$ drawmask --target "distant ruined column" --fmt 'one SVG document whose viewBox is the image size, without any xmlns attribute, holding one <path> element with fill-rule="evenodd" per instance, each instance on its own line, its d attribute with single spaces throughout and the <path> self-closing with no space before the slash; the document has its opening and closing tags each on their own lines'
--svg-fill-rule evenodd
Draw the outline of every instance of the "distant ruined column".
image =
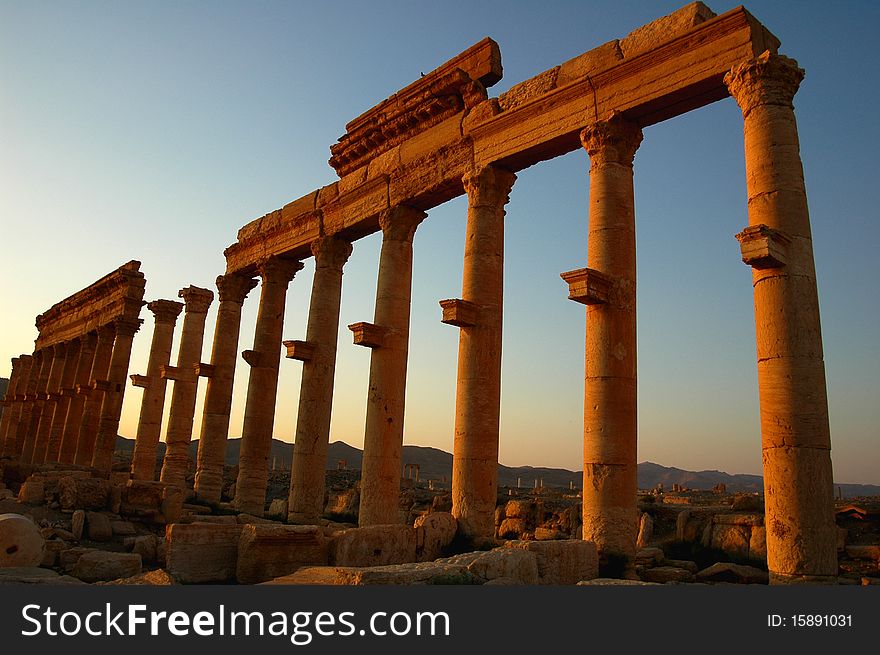
<svg viewBox="0 0 880 655">
<path fill-rule="evenodd" d="M 166 439 L 166 451 L 160 476 L 160 481 L 182 489 L 186 488 L 186 477 L 192 460 L 189 454 L 189 446 L 191 442 L 198 385 L 197 366 L 201 361 L 206 315 L 214 297 L 212 290 L 190 286 L 179 291 L 179 297 L 184 299 L 185 312 L 176 368 L 165 367 L 164 377 L 174 379 Z"/>
<path fill-rule="evenodd" d="M 175 326 L 178 317 L 183 308 L 183 303 L 169 300 L 158 300 L 147 303 L 147 309 L 154 314 L 154 326 L 149 357 L 145 376 L 131 375 L 133 385 L 144 387 L 138 425 L 132 459 L 131 476 L 134 480 L 151 481 L 155 480 L 156 460 L 166 393 L 167 380 L 162 375 L 162 369 L 169 365 Z"/>
<path fill-rule="evenodd" d="M 288 521 L 296 523 L 316 525 L 323 511 L 326 465 L 329 442 L 342 286 L 343 267 L 352 252 L 352 244 L 333 237 L 321 237 L 310 245 L 316 264 L 311 295 L 307 330 L 305 342 L 284 342 L 293 347 L 292 357 L 304 359 L 290 483 Z M 307 351 L 305 355 L 295 353 L 298 347 Z"/>
<path fill-rule="evenodd" d="M 109 389 L 104 395 L 101 410 L 96 444 L 91 464 L 93 468 L 109 473 L 112 468 L 112 460 L 115 449 L 128 374 L 132 344 L 135 333 L 139 330 L 142 320 L 138 319 L 119 319 L 115 322 L 116 334 L 108 374 Z"/>
<path fill-rule="evenodd" d="M 25 434 L 30 421 L 31 403 L 29 397 L 34 391 L 40 366 L 35 355 L 21 355 L 21 367 L 20 380 L 16 388 L 15 410 L 11 417 L 4 446 L 3 457 L 14 460 L 21 458 Z"/>
<path fill-rule="evenodd" d="M 84 405 L 77 442 L 75 461 L 76 465 L 91 466 L 98 432 L 98 425 L 105 392 L 109 387 L 108 377 L 116 332 L 116 327 L 114 323 L 108 323 L 98 328 L 97 342 L 87 387 L 78 386 L 78 392 L 84 393 L 86 399 Z"/>
<path fill-rule="evenodd" d="M 38 429 L 45 403 L 46 388 L 53 360 L 53 354 L 52 347 L 39 349 L 35 354 L 38 362 L 38 368 L 36 372 L 35 384 L 28 394 L 30 407 L 28 424 L 24 427 L 21 458 L 22 463 L 32 463 L 36 447 L 38 435 Z"/>
<path fill-rule="evenodd" d="M 758 58 L 734 68 L 723 80 L 743 112 L 749 227 L 738 235 L 744 261 L 752 266 L 754 295 L 763 458 L 768 567 L 772 584 L 803 583 L 836 583 L 837 566 L 830 436 L 818 300 L 809 219 L 795 116 L 792 101 L 804 74 L 793 59 L 765 52 Z"/>
<path fill-rule="evenodd" d="M 637 386 L 636 363 L 636 255 L 633 183 L 633 158 L 642 138 L 641 129 L 615 112 L 609 120 L 598 122 L 582 131 L 580 139 L 590 158 L 588 269 L 563 275 L 570 284 L 570 297 L 586 304 L 584 439 L 583 538 L 594 542 L 599 552 L 601 566 L 611 572 L 630 565 L 635 556 L 639 517 L 637 506 Z M 575 293 L 578 282 L 583 296 Z"/>
<path fill-rule="evenodd" d="M 65 422 L 71 398 L 75 391 L 73 387 L 81 346 L 82 339 L 76 338 L 67 343 L 63 367 L 59 384 L 56 394 L 55 406 L 49 436 L 45 461 L 53 463 L 59 462 L 60 451 Z"/>
<path fill-rule="evenodd" d="M 195 491 L 198 499 L 205 502 L 216 503 L 220 501 L 223 484 L 223 473 L 232 402 L 235 368 L 238 352 L 242 305 L 247 295 L 257 284 L 257 280 L 244 275 L 230 274 L 219 276 L 216 281 L 219 295 L 219 305 L 214 333 L 211 360 L 212 371 L 207 383 L 198 450 L 195 480 Z"/>
<path fill-rule="evenodd" d="M 63 390 L 63 393 L 68 393 L 70 397 L 65 418 L 58 459 L 60 463 L 70 464 L 74 463 L 76 453 L 78 437 L 87 393 L 84 393 L 89 385 L 97 341 L 97 332 L 90 332 L 80 338 L 80 347 L 74 379 L 68 389 Z"/>
<path fill-rule="evenodd" d="M 401 472 L 411 295 L 413 240 L 417 227 L 426 216 L 425 212 L 404 206 L 397 206 L 381 213 L 379 220 L 383 235 L 379 266 L 374 324 L 355 324 L 349 327 L 355 334 L 355 342 L 372 348 L 362 467 L 359 526 L 398 523 L 398 503 Z"/>
<path fill-rule="evenodd" d="M 259 516 L 263 516 L 268 478 L 269 457 L 273 432 L 285 305 L 287 288 L 294 275 L 304 266 L 300 261 L 272 257 L 259 264 L 258 271 L 262 280 L 260 301 L 255 332 L 253 350 L 244 351 L 242 355 L 250 367 L 249 378 L 240 452 L 239 471 L 236 486 L 235 505 L 239 511 Z"/>
<path fill-rule="evenodd" d="M 468 212 L 461 300 L 443 301 L 444 321 L 460 327 L 452 481 L 452 513 L 457 518 L 460 533 L 480 545 L 493 542 L 495 528 L 501 387 L 504 246 L 504 208 L 516 176 L 506 170 L 490 166 L 465 176 L 463 180 L 468 199 Z"/>
<path fill-rule="evenodd" d="M 22 359 L 19 357 L 12 357 L 11 362 L 12 368 L 7 388 L 3 400 L 3 412 L 0 418 L 0 457 L 5 457 L 8 450 L 6 439 L 13 412 L 17 407 L 15 403 L 16 387 L 18 387 L 21 376 L 22 368 Z"/>
<path fill-rule="evenodd" d="M 66 357 L 67 344 L 62 342 L 51 345 L 51 363 L 44 393 L 42 395 L 43 402 L 31 461 L 35 464 L 43 464 L 46 460 L 49 439 L 62 375 Z"/>
</svg>

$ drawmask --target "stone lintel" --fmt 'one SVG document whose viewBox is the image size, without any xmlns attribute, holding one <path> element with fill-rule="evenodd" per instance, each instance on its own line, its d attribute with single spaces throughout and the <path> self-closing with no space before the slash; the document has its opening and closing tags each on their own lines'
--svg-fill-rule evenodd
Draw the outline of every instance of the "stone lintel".
<svg viewBox="0 0 880 655">
<path fill-rule="evenodd" d="M 348 329 L 352 331 L 354 345 L 358 345 L 370 348 L 382 348 L 384 341 L 384 337 L 387 332 L 387 328 L 366 322 L 360 322 L 348 325 Z"/>
<path fill-rule="evenodd" d="M 60 400 L 63 394 L 59 391 L 49 392 L 45 395 L 47 396 L 46 400 L 56 402 Z"/>
<path fill-rule="evenodd" d="M 613 281 L 606 275 L 589 268 L 583 268 L 565 272 L 560 274 L 561 278 L 569 285 L 569 299 L 586 305 L 603 304 L 609 302 Z"/>
<path fill-rule="evenodd" d="M 37 400 L 45 401 L 50 399 L 50 395 L 48 393 L 44 392 L 39 392 L 35 395 Z"/>
<path fill-rule="evenodd" d="M 261 366 L 262 359 L 262 355 L 260 352 L 253 350 L 244 350 L 241 354 L 243 358 L 248 365 L 252 367 L 257 367 Z"/>
<path fill-rule="evenodd" d="M 145 375 L 133 374 L 129 376 L 133 385 L 133 386 L 142 388 L 147 389 L 150 385 L 150 377 Z"/>
<path fill-rule="evenodd" d="M 735 236 L 740 244 L 742 261 L 756 269 L 768 269 L 784 267 L 787 263 L 790 240 L 787 236 L 762 224 L 748 227 Z"/>
<path fill-rule="evenodd" d="M 195 371 L 175 366 L 167 365 L 160 366 L 160 377 L 167 380 L 184 381 L 192 381 L 196 378 Z"/>
<path fill-rule="evenodd" d="M 76 395 L 77 391 L 76 386 L 72 387 L 67 387 L 60 390 L 61 395 L 68 398 L 72 398 Z"/>
<path fill-rule="evenodd" d="M 195 373 L 197 377 L 213 378 L 215 374 L 215 366 L 210 364 L 204 363 L 199 363 L 194 365 Z"/>
<path fill-rule="evenodd" d="M 76 386 L 76 393 L 81 396 L 88 397 L 92 390 L 92 386 L 89 384 L 84 385 L 78 384 Z"/>
<path fill-rule="evenodd" d="M 447 299 L 439 301 L 442 311 L 442 323 L 459 327 L 471 327 L 477 324 L 478 305 L 461 299 Z"/>
<path fill-rule="evenodd" d="M 313 359 L 315 351 L 315 344 L 307 341 L 297 340 L 287 340 L 282 343 L 287 349 L 286 358 L 293 359 L 305 362 Z"/>
</svg>

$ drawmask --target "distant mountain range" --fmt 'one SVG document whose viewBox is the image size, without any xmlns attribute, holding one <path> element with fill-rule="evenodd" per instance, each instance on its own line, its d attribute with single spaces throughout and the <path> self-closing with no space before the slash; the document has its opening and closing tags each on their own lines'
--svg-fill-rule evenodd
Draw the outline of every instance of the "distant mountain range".
<svg viewBox="0 0 880 655">
<path fill-rule="evenodd" d="M 675 484 L 698 490 L 710 490 L 719 483 L 723 483 L 728 493 L 763 492 L 763 477 L 754 475 L 734 474 L 713 470 L 695 472 L 648 462 L 638 463 L 638 485 L 640 489 L 653 489 L 660 483 L 668 491 Z M 582 484 L 582 472 L 556 468 L 522 466 L 510 467 L 499 464 L 499 486 L 512 486 L 533 487 L 536 483 L 547 487 L 580 488 Z M 403 445 L 403 464 L 418 464 L 420 480 L 451 481 L 453 454 L 435 448 L 410 445 Z M 361 469 L 362 451 L 341 441 L 330 443 L 327 460 L 327 469 L 336 469 L 339 462 L 344 461 L 347 469 Z M 840 494 L 845 497 L 880 496 L 880 486 L 876 485 L 835 483 L 835 495 Z M 289 469 L 293 452 L 293 444 L 273 439 L 270 458 L 277 468 Z M 238 464 L 241 439 L 230 439 L 227 443 L 226 464 L 231 466 Z M 133 451 L 134 440 L 118 437 L 117 450 L 127 452 Z M 195 458 L 198 446 L 198 439 L 190 444 L 190 453 Z M 158 456 L 163 456 L 165 444 L 160 441 Z"/>
</svg>

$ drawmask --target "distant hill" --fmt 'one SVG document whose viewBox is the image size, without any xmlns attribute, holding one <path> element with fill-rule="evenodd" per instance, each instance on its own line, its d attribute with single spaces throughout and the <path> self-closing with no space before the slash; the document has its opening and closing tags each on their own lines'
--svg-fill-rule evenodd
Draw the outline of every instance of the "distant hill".
<svg viewBox="0 0 880 655">
<path fill-rule="evenodd" d="M 728 493 L 763 492 L 763 477 L 744 474 L 731 474 L 716 470 L 690 471 L 649 462 L 638 464 L 638 485 L 640 489 L 652 489 L 661 483 L 668 491 L 674 483 L 697 490 L 710 490 L 719 483 L 723 483 Z M 510 467 L 499 464 L 499 486 L 513 486 L 532 487 L 537 483 L 547 487 L 580 488 L 582 484 L 582 472 L 556 468 L 522 466 Z M 403 464 L 418 464 L 421 480 L 451 480 L 453 454 L 435 448 L 411 445 L 403 445 Z M 327 469 L 336 469 L 338 462 L 344 460 L 347 468 L 360 470 L 362 461 L 362 451 L 341 441 L 335 441 L 328 446 Z M 835 483 L 835 495 L 840 492 L 845 497 L 880 496 L 880 486 L 875 485 Z M 293 444 L 273 439 L 269 462 L 275 461 L 277 467 L 289 469 L 293 453 Z M 238 464 L 241 439 L 231 439 L 227 442 L 226 465 Z M 117 450 L 127 452 L 133 451 L 134 440 L 118 437 Z M 190 443 L 190 454 L 195 458 L 198 446 L 198 439 Z M 160 441 L 158 456 L 164 456 L 165 444 Z"/>
</svg>

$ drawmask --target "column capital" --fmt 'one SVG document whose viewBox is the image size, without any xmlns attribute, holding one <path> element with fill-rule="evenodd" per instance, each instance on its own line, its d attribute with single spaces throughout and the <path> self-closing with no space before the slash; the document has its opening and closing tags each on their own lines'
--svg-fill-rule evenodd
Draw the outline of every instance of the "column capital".
<svg viewBox="0 0 880 655">
<path fill-rule="evenodd" d="M 159 299 L 147 303 L 147 309 L 154 314 L 156 323 L 165 323 L 173 325 L 176 321 L 183 308 L 183 303 L 171 300 Z"/>
<path fill-rule="evenodd" d="M 333 236 L 322 236 L 311 243 L 311 251 L 316 261 L 316 267 L 321 268 L 330 268 L 336 270 L 341 270 L 354 250 L 351 243 Z"/>
<path fill-rule="evenodd" d="M 18 358 L 22 364 L 33 361 L 33 355 L 27 354 L 21 354 Z"/>
<path fill-rule="evenodd" d="M 12 374 L 16 373 L 15 372 L 18 368 L 21 362 L 21 358 L 19 357 L 11 357 Z"/>
<path fill-rule="evenodd" d="M 792 101 L 805 74 L 794 59 L 766 51 L 755 59 L 740 64 L 731 69 L 724 77 L 724 81 L 731 95 L 740 107 L 744 117 L 755 107 L 761 105 L 779 105 L 793 108 Z"/>
<path fill-rule="evenodd" d="M 129 336 L 133 337 L 140 328 L 143 321 L 140 319 L 126 319 L 120 318 L 115 321 L 115 332 L 117 336 Z"/>
<path fill-rule="evenodd" d="M 516 175 L 512 172 L 493 166 L 487 166 L 478 170 L 467 173 L 461 179 L 471 207 L 484 206 L 496 207 L 505 205 L 509 199 L 509 194 L 516 179 Z"/>
<path fill-rule="evenodd" d="M 81 345 L 80 352 L 90 353 L 94 351 L 97 342 L 98 336 L 95 331 L 91 331 L 80 337 Z"/>
<path fill-rule="evenodd" d="M 637 124 L 627 119 L 621 113 L 614 111 L 607 120 L 597 122 L 584 129 L 580 134 L 581 142 L 590 157 L 592 166 L 613 163 L 632 167 L 634 156 L 643 138 L 642 131 Z"/>
<path fill-rule="evenodd" d="M 383 239 L 400 241 L 411 242 L 418 226 L 427 216 L 426 212 L 404 205 L 397 205 L 379 213 L 379 224 L 383 234 Z"/>
<path fill-rule="evenodd" d="M 214 295 L 211 290 L 190 285 L 189 287 L 184 288 L 179 291 L 178 296 L 184 299 L 184 308 L 186 313 L 206 313 L 213 300 Z"/>
<path fill-rule="evenodd" d="M 111 322 L 103 325 L 97 328 L 97 343 L 102 344 L 111 343 L 115 337 L 116 333 L 116 328 L 115 323 Z"/>
<path fill-rule="evenodd" d="M 258 283 L 258 279 L 244 275 L 233 273 L 231 274 L 221 275 L 216 278 L 216 285 L 218 289 L 219 300 L 221 303 L 229 301 L 241 304 L 244 300 L 250 291 L 256 287 Z"/>
<path fill-rule="evenodd" d="M 287 284 L 292 280 L 297 272 L 303 268 L 302 262 L 294 259 L 283 258 L 279 256 L 275 256 L 262 260 L 257 266 L 258 272 L 262 279 L 264 284 L 268 283 Z"/>
</svg>

